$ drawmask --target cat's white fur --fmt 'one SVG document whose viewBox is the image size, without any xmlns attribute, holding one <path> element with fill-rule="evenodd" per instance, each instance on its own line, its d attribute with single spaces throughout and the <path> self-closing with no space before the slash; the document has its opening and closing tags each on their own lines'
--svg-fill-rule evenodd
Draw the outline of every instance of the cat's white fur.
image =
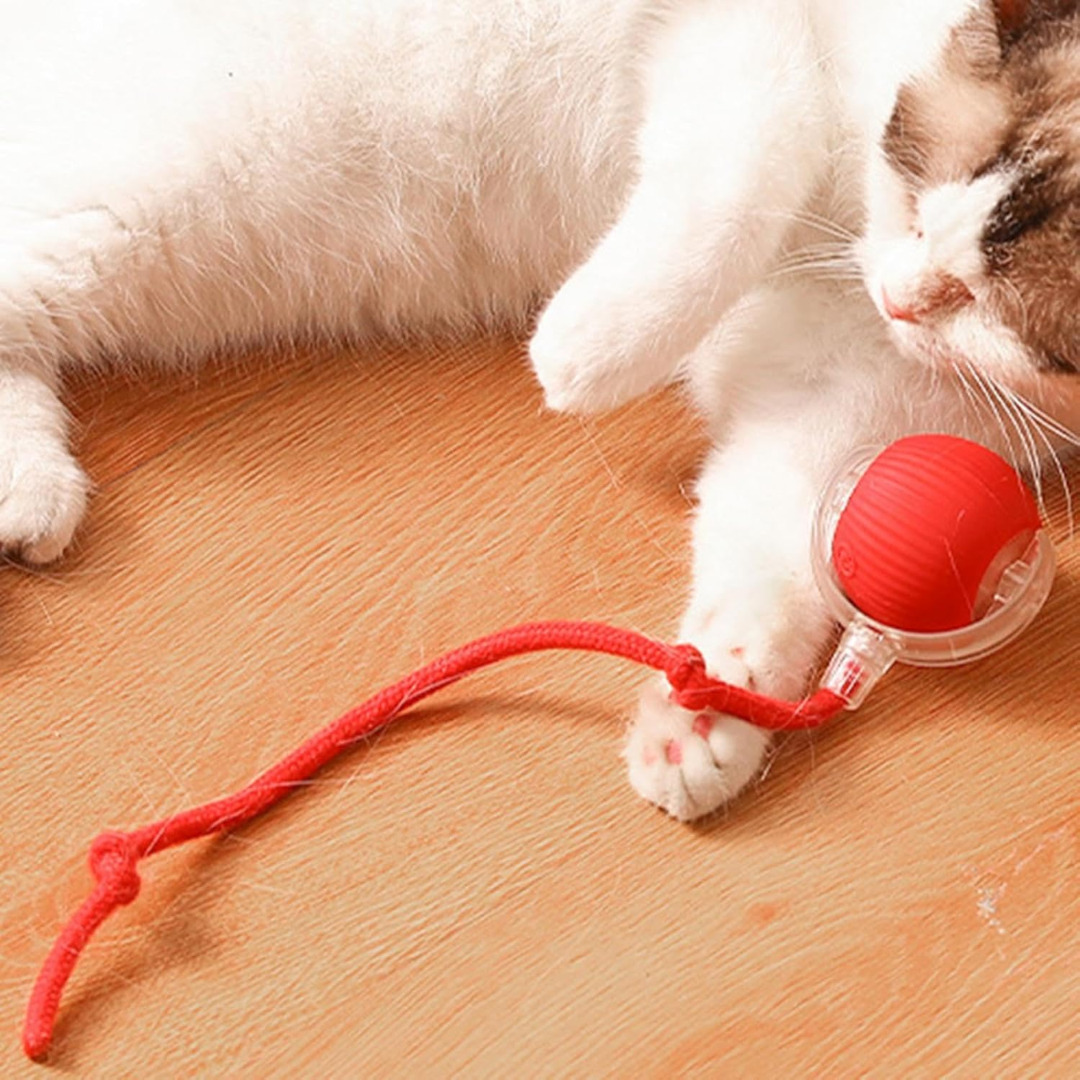
<svg viewBox="0 0 1080 1080">
<path fill-rule="evenodd" d="M 686 372 L 715 418 L 718 442 L 699 483 L 693 594 L 682 628 L 718 674 L 777 693 L 797 694 L 830 629 L 808 572 L 809 521 L 820 483 L 850 447 L 924 428 L 966 432 L 1008 449 L 989 409 L 980 412 L 942 373 L 901 359 L 895 347 L 932 354 L 925 342 L 894 337 L 875 308 L 883 283 L 897 296 L 945 259 L 977 276 L 977 229 L 987 201 L 968 190 L 939 193 L 926 209 L 934 240 L 913 245 L 889 172 L 873 150 L 903 80 L 932 63 L 947 32 L 977 0 L 473 0 L 230 0 L 7 2 L 0 87 L 0 542 L 37 562 L 58 556 L 83 515 L 89 485 L 66 446 L 65 415 L 55 392 L 60 364 L 141 358 L 183 364 L 228 347 L 310 333 L 358 335 L 519 324 L 549 296 L 531 344 L 531 358 L 550 405 L 579 411 L 609 407 Z M 712 810 L 757 773 L 768 739 L 732 718 L 689 716 L 650 686 L 626 745 L 631 781 L 642 794 L 683 819 Z M 871 218 L 861 252 L 870 289 L 816 275 L 806 247 L 861 228 Z M 973 323 L 956 331 L 972 353 L 1008 354 L 998 327 Z"/>
</svg>

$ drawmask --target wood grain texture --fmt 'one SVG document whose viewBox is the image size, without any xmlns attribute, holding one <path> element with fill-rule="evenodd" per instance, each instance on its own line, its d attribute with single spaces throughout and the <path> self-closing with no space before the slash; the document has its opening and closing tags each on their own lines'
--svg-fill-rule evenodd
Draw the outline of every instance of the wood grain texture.
<svg viewBox="0 0 1080 1080">
<path fill-rule="evenodd" d="M 115 387 L 97 378 L 74 389 L 83 450 L 100 490 L 74 556 L 50 573 L 5 570 L 0 605 L 3 712 L 0 895 L 0 1075 L 9 1076 L 389 1076 L 1075 1076 L 1080 1058 L 1080 815 L 1076 646 L 1080 629 L 1080 541 L 1067 535 L 1062 497 L 1054 509 L 1062 568 L 1048 609 L 1025 638 L 996 660 L 954 673 L 897 672 L 858 716 L 818 735 L 789 738 L 763 781 L 726 816 L 699 827 L 680 827 L 632 796 L 617 756 L 621 725 L 643 673 L 599 657 L 532 657 L 471 678 L 324 772 L 314 784 L 238 834 L 147 861 L 142 894 L 90 946 L 68 991 L 49 1067 L 23 1063 L 16 1044 L 27 990 L 58 926 L 89 885 L 83 853 L 98 830 L 132 825 L 232 789 L 377 686 L 444 648 L 514 620 L 548 617 L 600 618 L 669 636 L 686 593 L 688 486 L 705 445 L 697 423 L 673 396 L 651 399 L 595 423 L 545 416 L 516 344 L 492 340 L 457 349 L 297 356 L 189 381 L 173 376 Z"/>
</svg>

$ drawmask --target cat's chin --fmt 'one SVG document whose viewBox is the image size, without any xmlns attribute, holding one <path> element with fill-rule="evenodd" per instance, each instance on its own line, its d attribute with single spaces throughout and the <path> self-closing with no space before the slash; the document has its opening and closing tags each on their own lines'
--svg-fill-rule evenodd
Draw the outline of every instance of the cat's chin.
<svg viewBox="0 0 1080 1080">
<path fill-rule="evenodd" d="M 935 371 L 948 371 L 968 366 L 972 361 L 948 346 L 940 336 L 931 330 L 919 325 L 886 320 L 887 333 L 899 352 L 905 359 Z"/>
<path fill-rule="evenodd" d="M 1018 355 L 1014 349 L 1001 347 L 998 342 L 991 340 L 985 350 L 961 348 L 936 329 L 920 325 L 886 320 L 887 332 L 898 352 L 906 359 L 934 372 L 954 374 L 977 383 L 985 380 L 1025 393 L 1034 390 L 1042 379 L 1034 364 L 1026 354 Z"/>
</svg>

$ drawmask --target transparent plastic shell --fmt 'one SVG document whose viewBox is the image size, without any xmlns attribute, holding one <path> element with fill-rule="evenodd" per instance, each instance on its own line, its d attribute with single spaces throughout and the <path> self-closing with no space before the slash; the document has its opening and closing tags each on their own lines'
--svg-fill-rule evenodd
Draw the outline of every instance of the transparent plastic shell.
<svg viewBox="0 0 1080 1080">
<path fill-rule="evenodd" d="M 1029 626 L 1049 595 L 1055 571 L 1053 546 L 1044 530 L 1039 530 L 1021 554 L 1002 571 L 984 615 L 969 626 L 937 633 L 914 633 L 887 626 L 862 613 L 845 595 L 834 573 L 831 560 L 832 541 L 837 522 L 860 477 L 882 448 L 871 447 L 858 451 L 832 477 L 819 501 L 812 539 L 812 560 L 816 582 L 833 616 L 847 629 L 820 684 L 844 698 L 849 709 L 857 707 L 880 677 L 897 661 L 917 666 L 948 667 L 980 659 L 1005 646 Z"/>
</svg>

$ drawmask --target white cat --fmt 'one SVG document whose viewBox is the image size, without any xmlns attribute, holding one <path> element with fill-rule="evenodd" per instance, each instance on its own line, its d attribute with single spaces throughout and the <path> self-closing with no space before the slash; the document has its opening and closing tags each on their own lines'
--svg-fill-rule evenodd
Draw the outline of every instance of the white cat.
<svg viewBox="0 0 1080 1080">
<path fill-rule="evenodd" d="M 715 420 L 718 445 L 699 483 L 693 596 L 682 628 L 716 674 L 778 694 L 798 694 L 830 628 L 809 576 L 810 513 L 824 476 L 855 446 L 929 428 L 970 434 L 1035 465 L 1050 449 L 1043 427 L 1028 424 L 1037 406 L 1074 425 L 1080 418 L 1075 312 L 1080 295 L 1080 20 L 1074 0 L 647 0 L 191 0 L 7 2 L 0 87 L 0 543 L 37 563 L 60 555 L 84 513 L 89 483 L 69 451 L 57 384 L 60 365 L 142 359 L 187 364 L 210 352 L 259 341 L 526 326 L 538 303 L 552 296 L 531 339 L 530 355 L 550 406 L 583 411 L 610 407 L 684 373 Z M 731 717 L 686 714 L 650 686 L 625 748 L 634 787 L 680 819 L 707 813 L 735 794 L 758 770 L 768 738 Z"/>
</svg>

